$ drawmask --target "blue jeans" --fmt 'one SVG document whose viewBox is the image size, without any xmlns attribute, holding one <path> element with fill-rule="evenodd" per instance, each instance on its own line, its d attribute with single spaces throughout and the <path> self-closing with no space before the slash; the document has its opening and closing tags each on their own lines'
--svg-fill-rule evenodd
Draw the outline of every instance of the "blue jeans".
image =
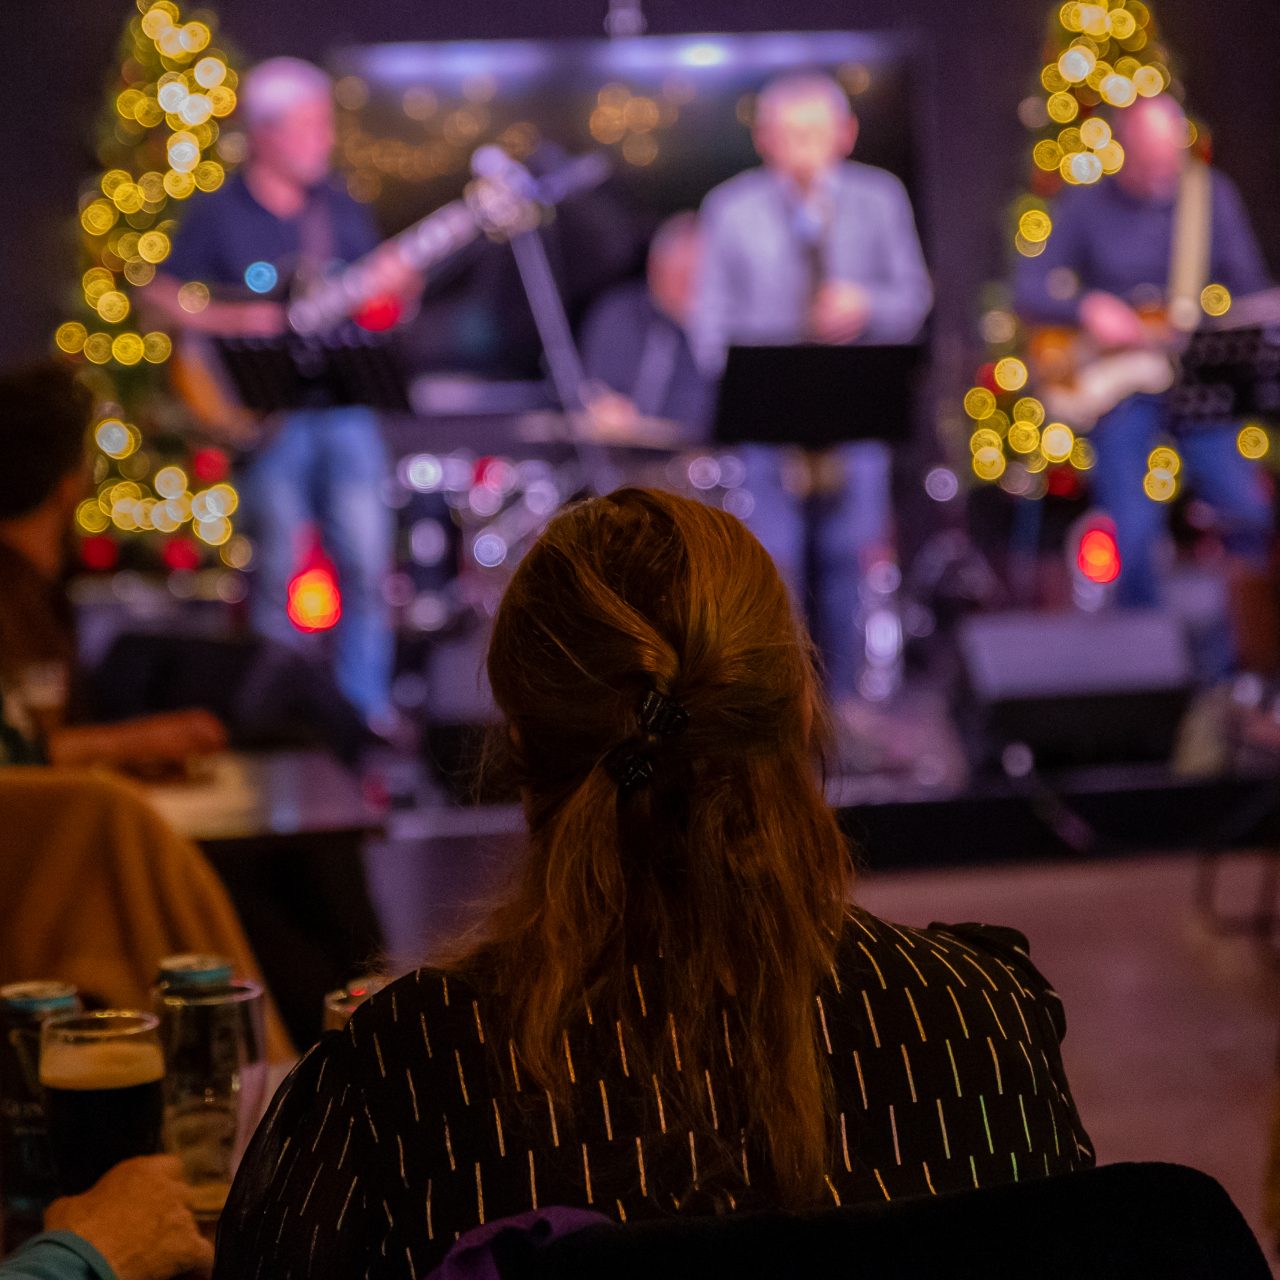
<svg viewBox="0 0 1280 1280">
<path fill-rule="evenodd" d="M 1167 428 L 1165 402 L 1157 396 L 1137 395 L 1123 402 L 1099 421 L 1090 437 L 1098 456 L 1091 478 L 1097 502 L 1115 521 L 1122 568 L 1116 589 L 1116 602 L 1125 606 L 1156 606 L 1162 596 L 1154 551 L 1167 521 L 1164 505 L 1148 498 L 1142 488 L 1149 454 Z M 1265 568 L 1272 532 L 1272 514 L 1267 489 L 1257 466 L 1240 455 L 1235 443 L 1239 424 L 1225 423 L 1200 426 L 1181 434 L 1176 446 L 1184 468 L 1178 480 L 1189 479 L 1201 497 L 1216 509 L 1227 547 L 1232 553 L 1259 568 Z"/>
<path fill-rule="evenodd" d="M 239 479 L 245 518 L 255 542 L 255 582 L 250 601 L 251 625 L 262 635 L 296 646 L 301 638 L 286 616 L 288 584 L 298 571 L 308 528 L 318 526 L 323 546 L 337 569 L 343 612 L 335 632 L 335 675 L 339 688 L 366 718 L 389 714 L 394 645 L 383 588 L 393 554 L 394 519 L 379 493 L 389 465 L 375 413 L 362 407 L 299 410 L 286 416 L 275 432 L 251 458 Z"/>
<path fill-rule="evenodd" d="M 860 441 L 839 446 L 834 452 L 845 479 L 835 492 L 807 500 L 789 492 L 784 483 L 785 448 L 767 445 L 743 445 L 738 451 L 746 468 L 745 485 L 756 501 L 747 524 L 772 557 L 798 606 L 805 601 L 811 518 L 816 598 L 810 612 L 815 641 L 824 659 L 829 693 L 840 698 L 854 695 L 860 668 L 859 641 L 854 626 L 859 609 L 859 589 L 868 553 L 889 543 L 892 533 L 891 450 L 880 441 Z"/>
</svg>

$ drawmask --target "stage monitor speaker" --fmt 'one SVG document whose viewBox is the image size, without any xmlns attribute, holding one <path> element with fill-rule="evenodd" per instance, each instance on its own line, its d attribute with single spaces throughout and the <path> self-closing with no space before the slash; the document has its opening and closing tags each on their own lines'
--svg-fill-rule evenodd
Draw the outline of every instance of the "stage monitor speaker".
<svg viewBox="0 0 1280 1280">
<path fill-rule="evenodd" d="M 1175 617 L 1161 610 L 1119 610 L 1097 614 L 1070 612 L 1013 612 L 973 616 L 960 625 L 959 644 L 966 685 L 962 716 L 976 760 L 983 765 L 997 763 L 1008 745 L 1020 742 L 1030 748 L 1038 768 L 1168 759 L 1195 682 L 1184 629 Z"/>
</svg>

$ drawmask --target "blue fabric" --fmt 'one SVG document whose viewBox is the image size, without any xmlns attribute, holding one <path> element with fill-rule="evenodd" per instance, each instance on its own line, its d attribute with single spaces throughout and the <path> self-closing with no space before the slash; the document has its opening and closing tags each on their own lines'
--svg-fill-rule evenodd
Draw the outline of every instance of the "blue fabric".
<svg viewBox="0 0 1280 1280">
<path fill-rule="evenodd" d="M 0 1280 L 116 1280 L 116 1273 L 102 1256 L 87 1240 L 68 1230 L 44 1233 L 32 1238 L 8 1258 L 0 1262 Z"/>
<path fill-rule="evenodd" d="M 1115 520 L 1122 567 L 1117 587 L 1117 601 L 1125 606 L 1153 606 L 1160 602 L 1161 591 L 1154 551 L 1168 516 L 1164 505 L 1148 499 L 1143 489 L 1149 454 L 1167 430 L 1165 400 L 1151 396 L 1134 396 L 1100 419 L 1090 436 L 1097 452 L 1097 465 L 1090 474 L 1097 501 Z M 1272 531 L 1272 514 L 1267 488 L 1259 469 L 1240 454 L 1236 446 L 1237 424 L 1225 423 L 1199 426 L 1178 436 L 1178 449 L 1183 461 L 1183 477 L 1217 510 L 1228 549 L 1259 569 L 1265 569 Z"/>
<path fill-rule="evenodd" d="M 552 1206 L 545 1209 L 525 1213 L 491 1222 L 463 1234 L 440 1265 L 429 1273 L 427 1280 L 501 1280 L 503 1273 L 496 1256 L 496 1247 L 499 1236 L 518 1235 L 534 1245 L 542 1245 L 584 1228 L 613 1222 L 600 1213 L 571 1207 Z"/>
<path fill-rule="evenodd" d="M 822 655 L 829 690 L 836 698 L 853 696 L 861 667 L 860 638 L 855 626 L 861 581 L 870 553 L 889 544 L 892 536 L 891 483 L 892 456 L 888 445 L 877 441 L 859 441 L 834 449 L 837 465 L 844 469 L 844 482 L 837 491 L 804 504 L 786 489 L 784 450 L 769 445 L 744 445 L 736 449 L 746 468 L 745 486 L 756 502 L 745 522 L 771 555 L 798 608 L 806 604 L 809 539 L 809 520 L 813 519 L 813 575 L 819 586 L 810 611 L 814 639 Z"/>
<path fill-rule="evenodd" d="M 637 280 L 608 291 L 588 312 L 581 331 L 582 361 L 587 376 L 632 399 L 642 414 L 676 421 L 688 430 L 690 442 L 706 440 L 715 406 L 715 384 L 697 368 L 686 332 L 653 303 L 646 284 Z"/>
<path fill-rule="evenodd" d="M 1035 258 L 1020 260 L 1015 285 L 1015 305 L 1021 316 L 1040 323 L 1071 324 L 1076 321 L 1081 295 L 1091 290 L 1104 290 L 1132 302 L 1159 302 L 1168 285 L 1176 201 L 1144 199 L 1128 193 L 1117 180 L 1107 179 L 1093 186 L 1068 187 L 1051 206 L 1053 229 L 1044 252 Z M 1212 218 L 1209 281 L 1225 285 L 1235 296 L 1256 292 L 1269 286 L 1269 274 L 1236 186 L 1216 169 L 1212 174 Z M 1070 277 L 1062 278 L 1062 268 L 1074 274 L 1074 289 Z"/>
<path fill-rule="evenodd" d="M 375 414 L 362 406 L 301 410 L 285 415 L 275 432 L 248 460 L 240 479 L 245 516 L 257 553 L 250 609 L 252 624 L 260 634 L 296 646 L 302 639 L 286 616 L 287 585 L 298 570 L 304 533 L 314 523 L 337 571 L 342 599 L 342 615 L 335 634 L 335 676 L 340 689 L 367 718 L 389 714 L 394 641 L 382 588 L 393 558 L 394 520 L 379 493 L 389 465 Z"/>
<path fill-rule="evenodd" d="M 265 261 L 274 268 L 281 285 L 288 285 L 298 265 L 305 211 L 290 219 L 281 219 L 258 203 L 239 173 L 216 192 L 192 197 L 162 271 L 182 281 L 198 280 L 210 285 L 241 286 L 249 297 L 245 276 L 252 264 Z M 327 209 L 334 258 L 348 264 L 377 246 L 379 236 L 368 209 L 331 182 L 317 188 L 311 199 L 323 201 Z"/>
</svg>

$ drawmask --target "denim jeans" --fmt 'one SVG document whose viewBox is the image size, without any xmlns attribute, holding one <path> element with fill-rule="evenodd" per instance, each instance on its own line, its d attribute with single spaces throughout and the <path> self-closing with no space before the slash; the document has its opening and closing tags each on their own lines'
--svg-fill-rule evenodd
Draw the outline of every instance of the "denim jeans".
<svg viewBox="0 0 1280 1280">
<path fill-rule="evenodd" d="M 334 635 L 335 678 L 340 689 L 366 718 L 386 715 L 391 709 L 390 690 L 395 645 L 382 588 L 393 554 L 394 518 L 379 493 L 389 465 L 375 413 L 361 406 L 302 410 L 290 413 L 247 463 L 239 480 L 246 525 L 255 542 L 255 572 L 249 612 L 254 629 L 267 637 L 296 645 L 301 639 L 286 613 L 288 584 L 298 571 L 309 529 L 318 526 L 321 542 L 337 569 L 343 611 Z"/>
<path fill-rule="evenodd" d="M 1114 519 L 1122 565 L 1115 598 L 1121 606 L 1150 607 L 1160 603 L 1161 587 L 1156 565 L 1156 546 L 1167 522 L 1164 505 L 1147 498 L 1143 488 L 1150 453 L 1167 427 L 1165 402 L 1157 396 L 1137 395 L 1123 402 L 1099 421 L 1090 437 L 1098 456 L 1091 478 L 1097 502 Z M 1204 424 L 1180 434 L 1176 444 L 1184 469 L 1178 480 L 1189 480 L 1197 493 L 1217 511 L 1228 550 L 1257 567 L 1265 567 L 1272 531 L 1272 515 L 1267 488 L 1256 464 L 1245 459 L 1235 446 L 1239 423 Z"/>
<path fill-rule="evenodd" d="M 859 589 L 868 552 L 887 544 L 892 537 L 891 456 L 890 446 L 878 441 L 860 441 L 839 446 L 834 452 L 845 477 L 835 492 L 807 500 L 789 492 L 784 483 L 785 449 L 768 445 L 743 445 L 737 450 L 746 468 L 745 486 L 756 500 L 747 524 L 774 560 L 797 605 L 806 602 L 808 551 L 812 547 L 815 598 L 809 611 L 815 641 L 824 659 L 829 693 L 838 698 L 855 694 L 860 666 L 860 641 L 854 625 L 859 611 Z"/>
</svg>

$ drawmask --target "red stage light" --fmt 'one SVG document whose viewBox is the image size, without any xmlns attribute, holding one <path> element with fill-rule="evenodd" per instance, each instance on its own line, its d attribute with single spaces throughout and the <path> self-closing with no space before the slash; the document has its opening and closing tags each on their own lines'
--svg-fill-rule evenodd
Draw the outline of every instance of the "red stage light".
<svg viewBox="0 0 1280 1280">
<path fill-rule="evenodd" d="M 230 462 L 228 456 L 223 450 L 207 446 L 196 451 L 191 460 L 192 471 L 199 480 L 206 483 L 216 483 L 225 480 L 230 470 Z"/>
<path fill-rule="evenodd" d="M 1077 549 L 1076 562 L 1081 574 L 1090 581 L 1100 585 L 1105 585 L 1115 581 L 1121 572 L 1121 559 L 1115 535 L 1107 529 L 1095 527 L 1089 529 L 1082 535 Z"/>
<path fill-rule="evenodd" d="M 184 537 L 175 537 L 166 541 L 162 551 L 162 556 L 167 567 L 174 571 L 193 571 L 200 566 L 202 555 L 198 546 L 192 539 Z"/>
<path fill-rule="evenodd" d="M 93 571 L 106 571 L 114 569 L 118 564 L 120 552 L 119 546 L 114 539 L 108 536 L 100 535 L 80 539 L 80 558 L 85 567 Z"/>
<path fill-rule="evenodd" d="M 304 633 L 312 633 L 332 629 L 341 617 L 341 598 L 338 586 L 331 572 L 323 566 L 304 570 L 292 580 L 288 589 L 287 614 L 294 626 Z"/>
<path fill-rule="evenodd" d="M 403 313 L 403 305 L 396 296 L 381 296 L 372 299 L 354 314 L 353 318 L 359 327 L 370 332 L 385 332 L 395 327 L 399 322 Z"/>
</svg>

